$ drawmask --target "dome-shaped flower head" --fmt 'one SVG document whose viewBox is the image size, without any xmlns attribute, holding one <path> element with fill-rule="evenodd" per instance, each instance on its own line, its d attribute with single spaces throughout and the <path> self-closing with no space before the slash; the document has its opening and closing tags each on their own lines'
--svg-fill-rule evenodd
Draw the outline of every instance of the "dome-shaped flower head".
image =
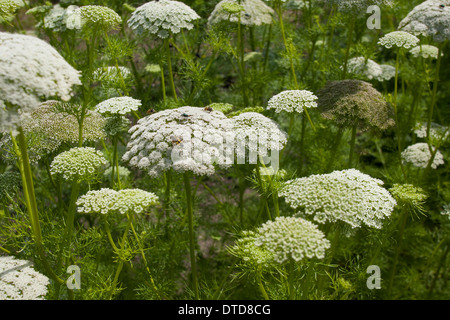
<svg viewBox="0 0 450 320">
<path fill-rule="evenodd" d="M 135 214 L 139 214 L 150 207 L 158 203 L 158 197 L 153 193 L 138 189 L 124 189 L 117 191 L 107 188 L 103 188 L 99 190 L 89 191 L 78 199 L 76 203 L 78 212 L 88 214 L 110 214 L 116 212 L 122 214 L 126 214 L 130 213 Z"/>
<path fill-rule="evenodd" d="M 389 65 L 385 64 L 381 64 L 380 67 L 382 72 L 381 73 L 377 78 L 376 76 L 376 80 L 381 82 L 390 80 L 391 79 L 395 77 L 395 74 L 396 70 L 394 66 Z"/>
<path fill-rule="evenodd" d="M 342 80 L 340 81 L 330 81 L 321 89 L 317 93 L 319 110 L 321 111 L 324 118 L 332 120 L 339 126 L 344 127 L 351 127 L 356 126 L 361 130 L 366 130 L 370 128 L 375 128 L 384 130 L 394 125 L 394 121 L 390 117 L 390 107 L 381 93 L 374 88 L 370 83 L 359 80 Z"/>
<path fill-rule="evenodd" d="M 2 256 L 0 259 L 0 300 L 44 300 L 48 290 L 48 286 L 50 282 L 48 278 L 34 269 L 30 261 L 16 259 L 11 256 Z"/>
<path fill-rule="evenodd" d="M 78 8 L 74 10 L 69 13 L 66 22 L 66 27 L 69 29 L 80 29 L 84 31 L 107 31 L 116 29 L 122 21 L 121 17 L 113 10 L 105 6 L 93 5 L 87 5 Z"/>
<path fill-rule="evenodd" d="M 275 113 L 279 113 L 283 111 L 291 113 L 294 112 L 302 113 L 304 110 L 304 108 L 313 108 L 317 107 L 316 101 L 318 98 L 311 91 L 305 90 L 287 90 L 281 92 L 269 99 L 267 109 L 275 109 Z"/>
<path fill-rule="evenodd" d="M 90 180 L 94 179 L 102 168 L 107 162 L 102 153 L 94 148 L 88 147 L 76 147 L 62 153 L 55 157 L 50 166 L 50 173 L 53 175 L 61 175 L 65 180 L 72 181 L 76 180 L 80 181 L 85 180 Z"/>
<path fill-rule="evenodd" d="M 383 6 L 392 6 L 392 0 L 319 0 L 318 2 L 329 4 L 337 4 L 337 10 L 342 13 L 347 14 L 366 14 L 367 8 L 372 5 Z"/>
<path fill-rule="evenodd" d="M 413 8 L 403 20 L 399 24 L 398 29 L 405 31 L 418 36 L 421 35 L 427 37 L 433 37 L 433 40 L 437 42 L 442 42 L 446 40 L 450 40 L 450 0 L 427 0 Z"/>
<path fill-rule="evenodd" d="M 414 166 L 420 168 L 426 168 L 432 156 L 432 154 L 427 143 L 417 143 L 407 147 L 406 149 L 402 151 L 401 155 L 403 163 L 410 163 Z M 437 150 L 434 158 L 431 164 L 431 169 L 436 169 L 440 165 L 444 164 L 444 158 L 441 152 Z M 432 150 L 435 151 L 435 149 L 433 146 Z"/>
<path fill-rule="evenodd" d="M 383 181 L 372 177 L 355 169 L 347 169 L 349 170 L 337 171 L 327 174 L 319 174 L 287 181 L 279 193 L 280 197 L 285 197 L 286 202 L 294 209 L 299 209 L 301 214 L 308 216 L 313 216 L 314 220 L 320 223 L 324 223 L 329 222 L 333 223 L 339 220 L 347 223 L 353 228 L 359 227 L 363 224 L 372 227 L 381 228 L 383 219 L 390 216 L 396 204 L 395 200 L 386 189 L 382 187 Z"/>
<path fill-rule="evenodd" d="M 245 159 L 246 152 L 249 151 L 249 158 L 253 154 L 254 157 L 259 156 L 264 157 L 268 157 L 268 151 L 277 152 L 281 151 L 287 143 L 287 135 L 278 125 L 275 121 L 259 113 L 253 112 L 246 112 L 232 118 L 233 124 L 233 128 L 236 138 L 235 152 L 238 158 Z M 253 159 L 252 163 L 256 163 L 256 159 Z"/>
<path fill-rule="evenodd" d="M 400 203 L 417 205 L 421 205 L 428 197 L 423 189 L 415 186 L 411 184 L 394 184 L 389 190 L 393 197 Z"/>
<path fill-rule="evenodd" d="M 55 4 L 51 10 L 44 16 L 43 22 L 39 22 L 36 27 L 42 27 L 46 29 L 49 29 L 55 32 L 63 32 L 67 30 L 67 20 L 70 15 L 79 7 L 75 5 L 71 5 L 66 8 L 62 7 L 58 4 Z"/>
<path fill-rule="evenodd" d="M 263 24 L 271 24 L 274 11 L 273 9 L 260 0 L 244 0 L 240 1 L 234 0 L 221 0 L 215 7 L 208 19 L 208 25 L 219 23 L 223 21 L 228 21 L 236 23 L 240 20 L 241 24 L 249 26 L 259 26 Z M 233 8 L 238 6 L 240 6 L 239 10 L 233 10 Z"/>
<path fill-rule="evenodd" d="M 17 2 L 18 1 L 10 0 L 1 0 L 0 3 L 0 22 L 9 20 L 13 14 L 20 6 Z"/>
<path fill-rule="evenodd" d="M 34 143 L 29 147 L 37 153 L 46 154 L 56 151 L 59 146 L 64 143 L 77 143 L 79 139 L 79 122 L 75 116 L 57 108 L 61 104 L 57 101 L 52 100 L 42 103 L 30 113 L 30 117 L 28 117 L 21 123 L 25 134 L 34 136 Z M 83 124 L 83 141 L 97 141 L 106 137 L 104 129 L 106 121 L 98 112 L 87 110 Z"/>
<path fill-rule="evenodd" d="M 421 57 L 425 59 L 431 58 L 433 59 L 437 59 L 439 50 L 438 48 L 432 45 L 420 45 L 411 49 L 409 52 L 416 58 Z M 443 56 L 443 53 L 441 53 L 441 56 Z"/>
<path fill-rule="evenodd" d="M 96 105 L 95 110 L 100 113 L 104 115 L 124 115 L 133 111 L 137 111 L 142 104 L 140 100 L 125 96 L 123 97 L 117 97 L 111 98 L 100 103 Z"/>
<path fill-rule="evenodd" d="M 450 127 L 441 125 L 433 122 L 431 122 L 430 127 L 430 131 L 429 138 L 432 145 L 438 146 L 443 144 L 449 142 L 450 134 Z M 427 123 L 417 123 L 414 128 L 414 133 L 420 138 L 427 138 Z"/>
<path fill-rule="evenodd" d="M 0 32 L 0 100 L 13 104 L 21 108 L 23 112 L 27 112 L 37 106 L 41 97 L 52 97 L 57 96 L 65 101 L 70 100 L 73 86 L 81 84 L 80 77 L 80 72 L 76 70 L 64 60 L 62 56 L 51 46 L 41 39 L 27 35 Z"/>
<path fill-rule="evenodd" d="M 128 25 L 140 35 L 146 36 L 149 34 L 155 35 L 162 39 L 166 38 L 171 34 L 177 34 L 183 29 L 189 30 L 193 28 L 193 21 L 201 18 L 192 8 L 180 1 L 166 0 L 161 0 L 159 1 L 151 1 L 146 3 L 139 7 L 132 13 L 131 17 L 128 21 Z"/>
<path fill-rule="evenodd" d="M 450 204 L 446 204 L 445 206 L 444 204 L 442 211 L 441 210 L 441 215 L 447 216 L 450 221 Z"/>
<path fill-rule="evenodd" d="M 122 160 L 137 168 L 147 171 L 150 176 L 155 177 L 159 176 L 162 172 L 171 168 L 178 172 L 192 172 L 198 175 L 209 175 L 214 173 L 216 164 L 222 167 L 229 167 L 232 162 L 229 152 L 233 145 L 232 122 L 222 112 L 205 110 L 204 108 L 186 106 L 175 109 L 170 109 L 161 111 L 145 117 L 138 120 L 137 124 L 129 130 L 131 137 L 127 147 L 127 151 L 123 156 Z"/>
<path fill-rule="evenodd" d="M 275 261 L 281 264 L 291 259 L 297 262 L 306 259 L 311 259 L 315 257 L 319 259 L 323 259 L 325 255 L 325 251 L 330 247 L 330 243 L 316 225 L 304 219 L 296 217 L 278 217 L 273 221 L 268 221 L 256 230 L 255 245 L 264 248 L 273 254 Z"/>
<path fill-rule="evenodd" d="M 393 47 L 409 49 L 413 47 L 417 46 L 420 40 L 415 36 L 407 32 L 403 31 L 394 31 L 385 35 L 379 39 L 378 44 L 383 46 L 389 49 Z"/>
<path fill-rule="evenodd" d="M 367 59 L 363 57 L 356 57 L 348 60 L 347 67 L 349 73 L 361 76 L 365 79 L 370 79 L 368 80 L 377 79 L 382 76 L 382 69 L 380 65 L 371 59 Z"/>
<path fill-rule="evenodd" d="M 76 203 L 77 207 L 77 212 L 84 214 L 109 214 L 112 212 L 116 211 L 116 205 L 117 191 L 107 188 L 103 188 L 99 190 L 90 190 L 85 194 L 79 197 Z"/>
</svg>

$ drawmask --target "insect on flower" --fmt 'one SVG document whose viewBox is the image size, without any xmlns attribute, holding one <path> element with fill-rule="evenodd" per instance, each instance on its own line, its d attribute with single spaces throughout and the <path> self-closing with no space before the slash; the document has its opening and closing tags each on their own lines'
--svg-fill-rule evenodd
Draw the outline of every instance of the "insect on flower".
<svg viewBox="0 0 450 320">
<path fill-rule="evenodd" d="M 212 112 L 213 110 L 213 108 L 211 107 L 205 107 L 204 110 L 208 112 Z"/>
<path fill-rule="evenodd" d="M 149 115 L 154 114 L 156 111 L 154 108 L 149 109 L 146 113 L 148 114 L 146 115 Z"/>
<path fill-rule="evenodd" d="M 171 136 L 172 145 L 175 145 L 173 146 L 180 144 L 182 142 L 183 138 L 179 136 Z"/>
</svg>

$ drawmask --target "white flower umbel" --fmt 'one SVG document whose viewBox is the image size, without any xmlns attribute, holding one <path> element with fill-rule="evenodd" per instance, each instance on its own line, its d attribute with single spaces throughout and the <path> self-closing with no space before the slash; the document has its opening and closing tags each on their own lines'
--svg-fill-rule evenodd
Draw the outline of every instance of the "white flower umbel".
<svg viewBox="0 0 450 320">
<path fill-rule="evenodd" d="M 185 106 L 175 109 L 164 110 L 140 119 L 129 131 L 131 137 L 127 147 L 127 151 L 123 156 L 122 160 L 137 168 L 147 171 L 150 176 L 155 177 L 159 176 L 162 172 L 171 168 L 178 172 L 192 172 L 198 175 L 210 175 L 214 173 L 216 164 L 222 167 L 229 167 L 232 162 L 231 153 L 233 145 L 232 121 L 219 111 L 208 111 L 203 108 Z"/>
<path fill-rule="evenodd" d="M 362 76 L 366 79 L 372 80 L 373 79 L 377 79 L 381 77 L 383 71 L 380 65 L 371 59 L 367 59 L 363 57 L 356 57 L 348 60 L 347 69 L 348 67 L 348 72 L 354 74 Z"/>
<path fill-rule="evenodd" d="M 116 212 L 123 214 L 140 214 L 152 206 L 158 203 L 159 199 L 154 193 L 145 191 L 140 189 L 124 189 L 117 191 L 106 188 L 99 189 L 101 190 L 89 191 L 78 199 L 76 203 L 78 212 L 86 214 L 110 214 Z"/>
<path fill-rule="evenodd" d="M 72 11 L 68 15 L 66 22 L 66 27 L 69 29 L 77 29 L 95 31 L 106 31 L 117 28 L 121 24 L 122 20 L 120 16 L 113 10 L 105 6 L 93 5 L 87 5 L 78 8 Z"/>
<path fill-rule="evenodd" d="M 275 261 L 281 264 L 291 259 L 297 262 L 306 259 L 310 259 L 314 258 L 323 259 L 325 255 L 325 251 L 330 247 L 330 243 L 316 225 L 304 219 L 296 217 L 278 217 L 273 221 L 268 221 L 256 230 L 255 245 L 263 248 L 272 253 Z"/>
<path fill-rule="evenodd" d="M 42 27 L 46 29 L 50 29 L 56 32 L 63 32 L 67 30 L 67 20 L 70 15 L 79 7 L 75 5 L 71 5 L 66 8 L 61 7 L 59 4 L 56 4 L 44 18 L 42 23 L 38 23 L 37 27 Z"/>
<path fill-rule="evenodd" d="M 40 97 L 46 97 L 59 96 L 62 100 L 66 101 L 71 98 L 72 90 L 72 86 L 81 84 L 80 77 L 80 72 L 76 70 L 62 58 L 62 56 L 51 46 L 41 39 L 32 36 L 0 32 L 0 99 L 21 107 L 23 112 L 29 111 L 38 105 Z"/>
<path fill-rule="evenodd" d="M 241 24 L 249 26 L 259 26 L 263 24 L 272 24 L 272 16 L 275 11 L 261 0 L 245 0 L 241 1 L 233 0 L 221 0 L 215 7 L 208 19 L 208 24 L 216 24 L 225 21 L 229 21 L 235 23 L 239 22 L 239 18 Z M 232 11 L 227 8 L 231 4 L 240 5 L 242 10 L 235 12 Z"/>
<path fill-rule="evenodd" d="M 99 103 L 95 108 L 96 111 L 104 115 L 124 115 L 133 111 L 137 111 L 142 104 L 140 100 L 125 96 L 123 97 L 114 97 Z"/>
<path fill-rule="evenodd" d="M 11 0 L 1 0 L 0 3 L 0 22 L 5 21 L 7 21 L 11 19 L 15 11 L 20 7 L 17 1 Z"/>
<path fill-rule="evenodd" d="M 279 113 L 283 111 L 290 113 L 295 112 L 302 113 L 304 110 L 304 108 L 316 108 L 317 106 L 316 100 L 319 99 L 311 91 L 305 90 L 286 90 L 272 97 L 268 102 L 267 109 L 275 109 L 275 113 Z"/>
<path fill-rule="evenodd" d="M 137 34 L 145 36 L 149 34 L 155 35 L 162 39 L 166 38 L 171 34 L 177 34 L 183 29 L 191 30 L 194 26 L 192 22 L 201 18 L 192 8 L 182 2 L 169 0 L 161 0 L 159 1 L 150 1 L 137 8 L 132 14 L 128 22 L 131 29 L 135 30 Z"/>
<path fill-rule="evenodd" d="M 429 147 L 427 143 L 417 143 L 407 147 L 401 154 L 402 160 L 405 163 L 411 163 L 413 166 L 421 168 L 426 168 L 430 160 L 432 155 L 430 151 Z M 444 158 L 441 152 L 437 150 L 434 158 L 431 164 L 431 169 L 436 169 L 440 165 L 444 164 Z M 435 149 L 433 146 L 432 150 L 435 151 Z"/>
<path fill-rule="evenodd" d="M 434 145 L 438 145 L 443 143 L 448 142 L 448 141 L 450 137 L 450 128 L 449 126 L 445 126 L 432 122 L 430 125 L 430 142 Z M 427 123 L 418 123 L 414 128 L 414 133 L 420 138 L 426 138 L 427 136 Z"/>
<path fill-rule="evenodd" d="M 382 73 L 375 79 L 381 82 L 383 81 L 387 81 L 395 77 L 395 67 L 390 65 L 385 64 L 381 64 L 380 67 L 382 71 Z"/>
<path fill-rule="evenodd" d="M 391 7 L 393 4 L 393 0 L 320 0 L 316 1 L 326 4 L 337 4 L 337 10 L 342 13 L 347 14 L 366 14 L 367 8 L 372 5 L 383 6 L 387 6 Z"/>
<path fill-rule="evenodd" d="M 299 214 L 303 214 L 306 216 L 313 216 L 314 220 L 320 223 L 324 223 L 329 222 L 333 223 L 339 220 L 347 223 L 353 228 L 359 227 L 363 224 L 372 227 L 381 228 L 382 224 L 382 220 L 390 216 L 396 204 L 395 200 L 386 189 L 382 187 L 383 181 L 374 178 L 355 169 L 347 169 L 349 170 L 337 171 L 327 174 L 319 174 L 287 181 L 279 193 L 280 197 L 285 197 L 286 202 L 294 209 L 300 209 Z"/>
<path fill-rule="evenodd" d="M 55 157 L 50 166 L 50 172 L 52 175 L 59 174 L 66 180 L 70 181 L 79 180 L 90 180 L 97 176 L 97 175 L 100 170 L 107 162 L 102 153 L 94 148 L 88 147 L 76 147 L 62 153 Z"/>
<path fill-rule="evenodd" d="M 450 221 L 450 204 L 446 204 L 445 206 L 444 204 L 442 211 L 441 210 L 441 215 L 447 216 Z"/>
<path fill-rule="evenodd" d="M 44 275 L 34 270 L 30 261 L 16 259 L 11 256 L 2 256 L 0 259 L 0 300 L 44 300 L 48 290 L 49 279 Z"/>
<path fill-rule="evenodd" d="M 107 188 L 103 188 L 99 190 L 93 190 L 89 191 L 85 194 L 78 198 L 76 204 L 78 213 L 85 214 L 109 214 L 117 210 L 116 203 L 117 191 Z"/>
<path fill-rule="evenodd" d="M 387 34 L 378 40 L 378 44 L 383 46 L 389 49 L 393 47 L 409 49 L 413 47 L 417 46 L 420 40 L 415 36 L 407 32 L 403 31 L 394 31 Z"/>
<path fill-rule="evenodd" d="M 287 134 L 282 130 L 280 128 L 276 122 L 259 113 L 253 112 L 246 112 L 232 118 L 233 124 L 233 128 L 236 138 L 235 152 L 238 158 L 245 159 L 246 152 L 249 151 L 249 157 L 255 157 L 251 163 L 256 163 L 256 156 L 264 157 L 268 157 L 268 151 L 279 152 L 283 149 L 287 142 Z"/>
<path fill-rule="evenodd" d="M 417 36 L 421 35 L 427 37 L 433 37 L 433 40 L 437 42 L 442 42 L 450 39 L 450 0 L 427 0 L 413 8 L 403 20 L 399 24 L 398 29 L 409 32 Z"/>
<path fill-rule="evenodd" d="M 438 54 L 439 50 L 438 48 L 432 45 L 420 45 L 411 49 L 410 52 L 413 56 L 417 58 L 420 57 L 427 59 L 429 58 L 436 59 L 438 58 Z M 441 53 L 441 56 L 443 56 L 443 53 Z"/>
</svg>

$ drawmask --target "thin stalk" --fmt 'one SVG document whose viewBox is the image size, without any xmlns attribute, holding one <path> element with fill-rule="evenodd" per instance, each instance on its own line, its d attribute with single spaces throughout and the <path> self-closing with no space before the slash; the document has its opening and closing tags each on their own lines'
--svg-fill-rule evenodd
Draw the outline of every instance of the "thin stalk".
<svg viewBox="0 0 450 320">
<path fill-rule="evenodd" d="M 398 108 L 397 104 L 398 86 L 398 78 L 399 64 L 399 60 L 400 52 L 398 47 L 396 55 L 395 73 L 394 94 L 393 101 L 394 111 L 396 126 L 397 144 L 398 154 L 400 165 L 403 175 L 406 180 L 407 176 L 405 169 L 403 165 L 401 154 L 402 150 L 401 143 L 400 129 L 400 125 L 398 117 Z"/>
<path fill-rule="evenodd" d="M 165 48 L 166 48 L 167 61 L 169 73 L 169 77 L 171 89 L 176 103 L 178 103 L 178 99 L 174 83 L 173 72 L 172 68 L 171 55 L 169 41 L 168 39 L 164 39 Z"/>
<path fill-rule="evenodd" d="M 428 143 L 430 147 L 430 151 L 431 151 L 430 140 L 430 131 L 433 114 L 434 108 L 436 104 L 437 96 L 437 89 L 439 80 L 439 76 L 441 61 L 442 49 L 442 45 L 439 45 L 438 48 L 438 59 L 437 57 L 435 76 L 432 94 L 432 98 L 430 107 L 428 115 L 427 128 L 427 137 Z"/>
<path fill-rule="evenodd" d="M 161 85 L 162 89 L 163 97 L 164 104 L 166 104 L 167 100 L 166 94 L 165 83 L 164 70 L 162 66 L 160 64 L 161 74 Z"/>
<path fill-rule="evenodd" d="M 189 234 L 190 252 L 191 267 L 193 287 L 195 298 L 197 300 L 199 300 L 198 282 L 197 273 L 195 246 L 194 221 L 193 212 L 192 195 L 189 175 L 185 172 L 183 175 L 184 184 L 186 196 L 187 209 L 188 213 Z"/>
<path fill-rule="evenodd" d="M 332 148 L 326 169 L 327 172 L 331 170 L 333 163 L 337 156 L 336 154 L 342 138 L 343 134 L 343 130 L 340 128 L 339 127 L 337 134 L 336 134 L 334 139 Z"/>
<path fill-rule="evenodd" d="M 248 107 L 248 97 L 247 95 L 246 84 L 244 66 L 244 54 L 243 33 L 242 26 L 240 16 L 239 14 L 238 25 L 238 59 L 237 57 L 239 69 L 240 71 L 242 84 L 241 87 L 243 98 L 244 107 Z"/>
<path fill-rule="evenodd" d="M 348 35 L 346 48 L 344 62 L 343 70 L 341 78 L 342 80 L 346 79 L 347 74 L 348 62 L 349 55 L 351 46 L 352 45 L 354 26 L 355 28 L 355 19 L 352 17 L 350 20 L 350 28 L 348 32 Z"/>
<path fill-rule="evenodd" d="M 289 263 L 288 270 L 288 299 L 290 300 L 294 300 L 295 294 L 294 286 L 295 274 L 295 264 L 293 260 L 291 259 L 290 259 L 288 265 Z"/>
<path fill-rule="evenodd" d="M 266 291 L 262 282 L 262 279 L 261 272 L 262 271 L 258 270 L 256 275 L 257 279 L 258 287 L 265 300 L 270 300 L 270 299 Z"/>
<path fill-rule="evenodd" d="M 354 150 L 356 138 L 356 130 L 357 128 L 355 124 L 352 128 L 352 131 L 350 145 L 349 157 L 348 164 L 348 168 L 352 168 L 353 162 Z"/>
</svg>

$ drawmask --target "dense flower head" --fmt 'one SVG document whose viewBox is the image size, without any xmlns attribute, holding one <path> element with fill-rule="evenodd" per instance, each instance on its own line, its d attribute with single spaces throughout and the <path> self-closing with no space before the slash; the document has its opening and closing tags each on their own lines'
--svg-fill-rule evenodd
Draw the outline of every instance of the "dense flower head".
<svg viewBox="0 0 450 320">
<path fill-rule="evenodd" d="M 379 79 L 381 76 L 383 71 L 380 65 L 371 59 L 367 59 L 363 57 L 356 57 L 348 60 L 347 68 L 348 66 L 348 72 L 357 75 L 361 76 L 366 79 L 372 80 L 373 79 Z"/>
<path fill-rule="evenodd" d="M 232 255 L 240 259 L 240 266 L 246 269 L 252 270 L 258 269 L 265 270 L 269 270 L 275 267 L 274 262 L 274 256 L 272 252 L 260 246 L 257 246 L 255 243 L 257 235 L 254 231 L 243 231 L 240 236 L 236 241 L 234 245 L 227 248 L 228 252 Z"/>
<path fill-rule="evenodd" d="M 428 45 L 424 44 L 426 45 L 420 45 L 415 47 L 410 50 L 410 52 L 413 56 L 417 58 L 420 57 L 427 59 L 429 58 L 436 59 L 438 58 L 438 54 L 439 50 L 438 48 L 432 45 Z M 441 53 L 442 57 L 443 53 Z"/>
<path fill-rule="evenodd" d="M 95 30 L 102 30 L 107 31 L 112 29 L 116 29 L 122 21 L 121 17 L 113 10 L 105 6 L 93 5 L 87 5 L 77 8 L 70 12 L 66 21 L 66 27 L 69 29 Z"/>
<path fill-rule="evenodd" d="M 383 81 L 387 81 L 395 77 L 395 74 L 396 70 L 394 66 L 389 65 L 385 64 L 381 64 L 380 67 L 382 72 L 381 73 L 377 78 L 376 76 L 376 80 L 381 82 Z"/>
<path fill-rule="evenodd" d="M 409 146 L 404 150 L 402 151 L 401 155 L 403 163 L 410 163 L 414 166 L 420 168 L 427 168 L 429 161 L 431 160 L 432 154 L 427 143 L 421 143 L 417 143 Z M 439 150 L 436 151 L 434 146 L 432 148 L 433 152 L 437 152 L 436 153 L 434 158 L 431 164 L 431 169 L 436 169 L 440 165 L 444 164 L 444 158 L 442 154 Z"/>
<path fill-rule="evenodd" d="M 366 130 L 370 128 L 376 128 L 384 130 L 394 125 L 394 121 L 390 117 L 391 110 L 389 105 L 384 98 L 382 94 L 373 87 L 370 83 L 359 80 L 343 80 L 339 81 L 330 81 L 317 93 L 319 110 L 321 111 L 324 118 L 332 120 L 338 125 L 342 127 L 351 127 L 356 126 L 362 130 Z"/>
<path fill-rule="evenodd" d="M 379 39 L 378 44 L 383 46 L 389 49 L 393 47 L 409 49 L 413 47 L 417 46 L 420 40 L 415 36 L 407 32 L 403 31 L 394 31 L 385 35 Z"/>
<path fill-rule="evenodd" d="M 441 125 L 437 123 L 431 122 L 430 125 L 430 137 L 429 137 L 431 145 L 440 145 L 444 143 L 449 142 L 450 134 L 450 127 Z M 414 129 L 414 133 L 420 138 L 427 138 L 427 123 L 420 122 L 415 125 Z"/>
<path fill-rule="evenodd" d="M 442 215 L 447 216 L 450 221 L 450 204 L 445 204 L 447 205 L 444 205 L 442 210 L 441 213 Z"/>
<path fill-rule="evenodd" d="M 278 217 L 273 221 L 268 221 L 256 230 L 255 246 L 260 246 L 273 254 L 275 261 L 281 264 L 291 259 L 297 262 L 306 259 L 311 259 L 315 257 L 319 259 L 323 259 L 325 255 L 325 251 L 330 247 L 330 243 L 316 225 L 304 219 L 296 217 Z"/>
<path fill-rule="evenodd" d="M 150 207 L 158 203 L 158 197 L 153 193 L 138 189 L 124 189 L 117 191 L 107 188 L 103 188 L 99 190 L 89 191 L 78 199 L 76 203 L 78 212 L 88 214 L 110 214 L 116 212 L 123 214 L 131 213 L 140 214 Z"/>
<path fill-rule="evenodd" d="M 269 150 L 277 152 L 281 151 L 287 143 L 287 135 L 279 126 L 275 121 L 259 113 L 253 112 L 246 112 L 232 118 L 233 124 L 233 128 L 236 138 L 235 150 L 238 157 L 245 157 L 247 151 L 263 157 L 268 156 L 268 152 Z"/>
<path fill-rule="evenodd" d="M 423 203 L 428 197 L 424 190 L 411 184 L 394 184 L 389 190 L 393 197 L 399 202 L 408 203 L 417 205 Z"/>
<path fill-rule="evenodd" d="M 49 12 L 44 16 L 43 23 L 39 22 L 36 27 L 42 27 L 46 29 L 50 29 L 56 32 L 63 32 L 67 30 L 67 20 L 70 15 L 79 7 L 75 5 L 71 5 L 66 8 L 63 7 L 59 4 L 55 4 Z"/>
<path fill-rule="evenodd" d="M 1 202 L 7 198 L 7 195 L 12 196 L 15 190 L 20 186 L 21 180 L 20 174 L 16 172 L 7 172 L 0 174 L 0 202 Z"/>
<path fill-rule="evenodd" d="M 363 224 L 372 227 L 381 228 L 383 219 L 389 217 L 396 204 L 395 200 L 386 189 L 382 187 L 383 181 L 372 177 L 355 169 L 349 169 L 347 170 L 337 171 L 327 174 L 318 174 L 287 181 L 279 193 L 293 209 L 300 209 L 299 214 L 306 216 L 313 216 L 314 220 L 320 223 L 324 223 L 329 222 L 333 223 L 339 220 L 347 223 L 353 228 L 359 227 Z"/>
<path fill-rule="evenodd" d="M 13 13 L 14 13 L 16 9 L 20 7 L 18 3 L 16 1 L 12 0 L 4 0 L 0 1 L 0 22 L 3 20 L 9 20 Z"/>
<path fill-rule="evenodd" d="M 44 300 L 48 290 L 48 286 L 50 282 L 48 278 L 34 269 L 31 262 L 29 261 L 17 259 L 11 256 L 0 256 L 0 300 Z"/>
<path fill-rule="evenodd" d="M 258 26 L 264 24 L 272 24 L 272 19 L 273 9 L 260 0 L 244 0 L 240 1 L 234 0 L 221 0 L 215 7 L 208 19 L 208 24 L 216 24 L 224 21 L 228 21 L 236 23 L 240 21 L 241 24 L 251 26 Z M 234 7 L 238 8 L 240 10 L 230 10 Z"/>
<path fill-rule="evenodd" d="M 100 113 L 106 115 L 124 115 L 133 111 L 137 111 L 142 104 L 140 100 L 130 97 L 125 96 L 121 97 L 117 97 L 111 98 L 100 103 L 96 105 L 95 110 Z"/>
<path fill-rule="evenodd" d="M 64 60 L 60 54 L 51 46 L 44 41 L 33 36 L 0 32 L 0 100 L 7 101 L 22 108 L 24 112 L 28 111 L 38 105 L 40 97 L 48 97 L 59 96 L 62 100 L 66 101 L 71 98 L 72 86 L 81 84 L 80 77 L 80 72 L 76 70 Z"/>
<path fill-rule="evenodd" d="M 294 112 L 302 113 L 304 110 L 304 108 L 313 108 L 317 107 L 316 101 L 318 98 L 311 91 L 305 90 L 286 90 L 277 94 L 271 98 L 268 102 L 267 109 L 275 109 L 276 114 L 282 111 L 291 113 Z"/>
<path fill-rule="evenodd" d="M 79 180 L 91 180 L 97 176 L 100 169 L 108 163 L 101 152 L 91 147 L 76 147 L 57 155 L 52 162 L 50 166 L 50 173 L 53 175 L 59 174 L 66 180 L 70 181 Z"/>
<path fill-rule="evenodd" d="M 433 40 L 437 42 L 442 42 L 446 40 L 450 40 L 450 0 L 427 0 L 414 7 L 400 23 L 398 29 L 409 32 L 417 36 L 421 35 L 427 37 L 433 37 Z"/>
<path fill-rule="evenodd" d="M 232 121 L 219 111 L 209 111 L 199 107 L 184 106 L 176 109 L 163 110 L 140 119 L 129 131 L 131 137 L 127 147 L 127 151 L 123 156 L 123 161 L 127 162 L 132 166 L 147 171 L 150 176 L 155 177 L 159 176 L 162 172 L 171 168 L 178 172 L 192 172 L 198 175 L 212 175 L 215 171 L 215 165 L 228 168 L 232 162 L 230 155 L 222 150 L 228 145 L 232 146 Z"/>
<path fill-rule="evenodd" d="M 191 30 L 194 26 L 192 22 L 201 18 L 191 7 L 179 1 L 167 0 L 161 0 L 159 1 L 151 1 L 146 3 L 139 7 L 132 13 L 131 17 L 128 21 L 128 25 L 140 35 L 154 34 L 160 38 L 167 38 L 171 33 L 174 34 L 178 33 L 183 29 Z"/>
</svg>

